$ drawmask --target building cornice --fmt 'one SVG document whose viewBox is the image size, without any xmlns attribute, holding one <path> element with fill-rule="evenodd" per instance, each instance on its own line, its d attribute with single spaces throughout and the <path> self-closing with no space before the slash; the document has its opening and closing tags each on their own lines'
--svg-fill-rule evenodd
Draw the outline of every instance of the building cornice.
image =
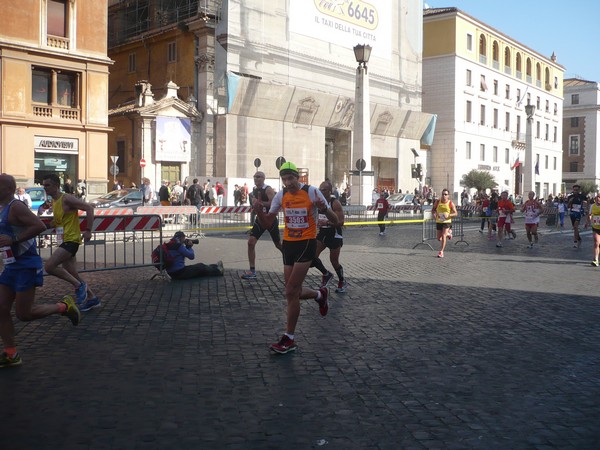
<svg viewBox="0 0 600 450">
<path fill-rule="evenodd" d="M 111 65 L 115 62 L 108 57 L 102 57 L 95 55 L 91 55 L 80 53 L 71 53 L 59 52 L 51 50 L 47 50 L 38 46 L 22 44 L 17 44 L 13 42 L 8 42 L 0 40 L 0 55 L 3 49 L 10 49 L 14 51 L 25 53 L 35 54 L 57 60 L 69 60 L 86 64 L 91 63 L 95 63 L 105 65 Z"/>
</svg>

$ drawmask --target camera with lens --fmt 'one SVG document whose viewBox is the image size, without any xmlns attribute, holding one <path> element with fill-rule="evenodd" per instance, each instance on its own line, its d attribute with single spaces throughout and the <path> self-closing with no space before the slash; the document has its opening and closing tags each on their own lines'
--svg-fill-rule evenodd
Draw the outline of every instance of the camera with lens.
<svg viewBox="0 0 600 450">
<path fill-rule="evenodd" d="M 185 241 L 185 245 L 188 246 L 190 246 L 194 244 L 199 244 L 199 240 L 197 239 L 186 239 Z"/>
</svg>

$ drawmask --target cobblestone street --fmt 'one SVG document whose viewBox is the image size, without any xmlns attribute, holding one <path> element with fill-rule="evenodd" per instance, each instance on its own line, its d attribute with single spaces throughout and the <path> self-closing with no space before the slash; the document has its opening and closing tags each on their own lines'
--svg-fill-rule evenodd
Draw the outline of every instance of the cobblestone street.
<svg viewBox="0 0 600 450">
<path fill-rule="evenodd" d="M 413 248 L 421 239 L 418 225 L 394 225 L 381 237 L 376 227 L 347 228 L 341 259 L 350 286 L 346 294 L 331 294 L 329 315 L 322 319 L 315 301 L 304 302 L 296 335 L 299 351 L 285 355 L 270 354 L 268 347 L 284 331 L 285 307 L 281 258 L 267 236 L 257 244 L 258 282 L 240 282 L 239 273 L 247 267 L 245 234 L 210 236 L 200 241 L 197 260 L 208 263 L 224 260 L 226 277 L 180 282 L 149 278 L 157 272 L 153 268 L 87 273 L 86 277 L 102 298 L 103 308 L 87 313 L 76 329 L 62 316 L 18 325 L 18 346 L 25 363 L 19 368 L 1 370 L 3 449 L 211 449 L 230 448 L 416 449 L 435 448 L 456 449 L 597 448 L 600 441 L 600 311 L 596 280 L 599 269 L 591 267 L 591 236 L 584 233 L 583 248 L 573 249 L 570 233 L 543 230 L 538 248 L 527 249 L 524 231 L 499 249 L 472 225 L 465 228 L 465 243 L 450 241 L 444 259 L 436 258 L 438 242 Z M 38 302 L 49 302 L 69 291 L 65 283 L 46 277 Z M 312 269 L 308 281 L 317 286 L 321 277 Z M 322 260 L 330 267 L 326 251 Z"/>
</svg>

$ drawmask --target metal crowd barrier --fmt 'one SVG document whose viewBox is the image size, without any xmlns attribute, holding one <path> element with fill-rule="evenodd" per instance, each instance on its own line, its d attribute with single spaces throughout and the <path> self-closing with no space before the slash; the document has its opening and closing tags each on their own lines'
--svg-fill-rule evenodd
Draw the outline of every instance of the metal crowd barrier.
<svg viewBox="0 0 600 450">
<path fill-rule="evenodd" d="M 80 216 L 80 229 L 92 228 L 92 239 L 80 246 L 77 257 L 80 272 L 87 272 L 155 266 L 151 258 L 151 254 L 154 248 L 163 242 L 163 223 L 160 215 L 95 215 L 93 226 L 89 228 L 86 216 Z M 47 259 L 58 245 L 55 228 L 51 228 L 42 233 L 38 238 L 39 252 L 43 259 Z M 41 217 L 45 221 L 53 219 L 50 217 Z"/>
<path fill-rule="evenodd" d="M 422 238 L 421 242 L 417 243 L 413 248 L 414 249 L 421 245 L 427 245 L 431 250 L 435 250 L 428 241 L 437 239 L 436 223 L 434 219 L 433 214 L 431 209 L 423 210 L 422 229 Z"/>
<path fill-rule="evenodd" d="M 342 206 L 345 216 L 345 226 L 356 226 L 375 225 L 379 223 L 377 220 L 377 211 L 374 205 L 368 206 L 352 205 Z M 384 223 L 388 226 L 393 226 L 394 224 L 409 223 L 419 223 L 424 219 L 421 205 L 399 205 L 388 210 L 388 214 Z"/>
<path fill-rule="evenodd" d="M 437 233 L 436 222 L 434 218 L 431 206 L 428 205 L 423 208 L 422 231 L 422 235 L 421 242 L 417 243 L 413 248 L 414 249 L 421 245 L 426 245 L 432 250 L 434 250 L 428 241 L 437 240 Z M 458 216 L 452 220 L 452 240 L 455 245 L 459 244 L 463 244 L 470 245 L 464 238 L 464 218 L 466 215 L 463 208 L 457 208 Z"/>
<path fill-rule="evenodd" d="M 154 207 L 139 207 L 136 214 L 143 213 L 159 214 L 163 219 L 165 231 L 182 230 L 191 237 L 197 236 L 204 237 L 206 231 L 226 231 L 247 230 L 251 228 L 254 217 L 251 206 L 240 206 L 236 207 L 224 206 L 204 206 L 197 208 L 193 206 L 158 206 Z M 377 216 L 374 206 L 349 205 L 343 206 L 346 226 L 361 226 L 377 224 Z M 421 206 L 401 205 L 390 209 L 385 224 L 392 225 L 397 223 L 418 222 L 422 220 Z M 283 227 L 283 215 L 279 214 L 280 226 Z"/>
<path fill-rule="evenodd" d="M 136 214 L 157 214 L 162 218 L 164 231 L 171 231 L 173 232 L 181 230 L 185 232 L 188 237 L 193 238 L 206 238 L 205 234 L 201 230 L 201 216 L 197 207 L 190 205 L 183 205 L 181 206 L 144 206 L 137 209 Z"/>
<path fill-rule="evenodd" d="M 462 207 L 458 207 L 457 210 L 458 215 L 455 220 L 452 221 L 452 236 L 455 245 L 459 244 L 463 244 L 470 245 L 464 238 L 464 219 L 468 212 L 470 212 L 468 209 L 467 211 Z"/>
</svg>

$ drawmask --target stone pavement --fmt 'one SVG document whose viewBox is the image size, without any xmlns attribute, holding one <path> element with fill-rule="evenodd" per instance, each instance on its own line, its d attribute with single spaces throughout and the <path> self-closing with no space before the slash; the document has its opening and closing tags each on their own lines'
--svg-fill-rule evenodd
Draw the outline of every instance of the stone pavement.
<svg viewBox="0 0 600 450">
<path fill-rule="evenodd" d="M 586 233 L 582 249 L 573 249 L 570 233 L 543 233 L 539 247 L 527 250 L 522 226 L 518 226 L 519 237 L 498 250 L 472 225 L 465 228 L 468 245 L 451 242 L 443 260 L 426 246 L 412 247 L 419 242 L 420 230 L 417 225 L 395 225 L 381 238 L 376 227 L 348 228 L 341 259 L 351 286 L 346 294 L 332 294 L 329 315 L 322 319 L 315 302 L 304 302 L 297 332 L 298 352 L 285 355 L 270 354 L 268 344 L 277 340 L 284 329 L 285 308 L 280 257 L 266 236 L 257 244 L 259 282 L 240 282 L 238 272 L 247 268 L 245 236 L 239 234 L 210 236 L 198 245 L 200 262 L 225 261 L 226 277 L 182 282 L 150 281 L 154 268 L 88 273 L 88 280 L 101 296 L 104 308 L 87 313 L 79 327 L 72 327 L 66 318 L 58 317 L 17 325 L 19 349 L 24 360 L 22 367 L 0 370 L 2 449 L 425 449 L 502 449 L 599 448 L 600 439 L 600 302 L 597 286 L 598 268 L 591 267 L 591 237 Z M 38 296 L 40 302 L 49 302 L 67 291 L 65 283 L 48 277 Z M 310 284 L 317 285 L 319 277 L 311 270 Z"/>
</svg>

